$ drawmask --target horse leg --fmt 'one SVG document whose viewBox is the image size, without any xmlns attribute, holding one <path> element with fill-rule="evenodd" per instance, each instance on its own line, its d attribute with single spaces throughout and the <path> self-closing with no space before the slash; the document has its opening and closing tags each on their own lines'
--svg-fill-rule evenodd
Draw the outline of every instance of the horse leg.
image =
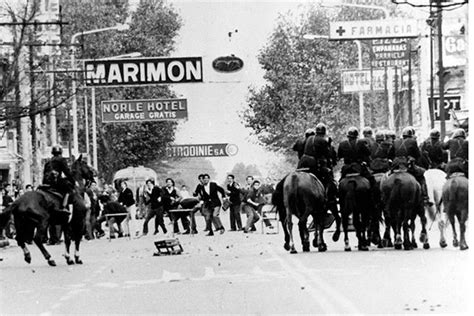
<svg viewBox="0 0 474 316">
<path fill-rule="evenodd" d="M 302 243 L 302 246 L 303 252 L 308 252 L 310 251 L 309 234 L 307 228 L 307 219 L 304 215 L 303 217 L 301 217 L 298 223 L 299 231 Z"/>
<path fill-rule="evenodd" d="M 453 232 L 453 247 L 458 247 L 459 245 L 455 224 L 455 216 L 453 211 L 450 211 L 448 217 L 449 215 L 449 220 L 451 224 Z"/>
<path fill-rule="evenodd" d="M 358 250 L 361 251 L 368 251 L 368 247 L 366 242 L 365 229 L 365 221 L 363 215 L 357 211 L 353 214 L 353 223 L 356 230 L 356 232 L 358 240 Z"/>
<path fill-rule="evenodd" d="M 39 224 L 37 228 L 33 239 L 36 245 L 40 250 L 50 266 L 56 266 L 56 264 L 49 253 L 46 249 L 43 243 L 43 239 L 46 232 L 47 225 L 47 221 L 45 220 Z"/>
<path fill-rule="evenodd" d="M 77 264 L 83 264 L 83 262 L 80 258 L 79 247 L 80 249 L 80 243 L 82 238 L 79 234 L 79 236 L 75 236 L 74 240 L 75 242 L 75 252 L 74 257 L 76 265 Z"/>
<path fill-rule="evenodd" d="M 17 229 L 17 231 L 16 240 L 19 247 L 21 247 L 22 250 L 24 254 L 24 259 L 29 265 L 31 262 L 31 254 L 28 248 L 27 248 L 24 236 L 23 228 L 19 228 L 21 229 Z"/>
<path fill-rule="evenodd" d="M 410 233 L 409 235 L 410 230 L 410 226 L 414 229 L 414 221 L 411 222 L 411 225 L 410 225 L 408 217 L 403 222 L 402 227 L 403 225 L 403 246 L 405 250 L 412 250 L 413 248 L 412 242 L 410 242 Z"/>
<path fill-rule="evenodd" d="M 342 214 L 342 224 L 344 232 L 344 241 L 345 245 L 344 250 L 347 251 L 351 251 L 351 248 L 349 243 L 348 230 L 348 224 L 349 214 L 346 214 L 345 212 L 343 213 Z"/>
<path fill-rule="evenodd" d="M 440 241 L 439 243 L 441 248 L 443 248 L 447 247 L 446 236 L 445 238 L 446 220 L 446 214 L 443 212 L 441 211 L 437 213 L 438 226 L 440 233 Z"/>
<path fill-rule="evenodd" d="M 286 223 L 286 219 L 284 216 L 280 216 L 280 220 L 284 234 L 284 241 L 285 239 L 284 245 L 284 249 L 288 251 L 290 250 L 290 248 L 289 244 L 290 238 L 288 230 Z"/>
<path fill-rule="evenodd" d="M 461 210 L 457 215 L 460 227 L 460 250 L 466 250 L 469 248 L 466 242 L 465 236 L 467 216 L 467 210 Z"/>
<path fill-rule="evenodd" d="M 339 239 L 341 231 L 341 217 L 339 214 L 338 208 L 337 207 L 337 203 L 334 201 L 329 204 L 329 208 L 331 212 L 335 219 L 336 225 L 336 229 L 332 237 L 333 242 L 337 242 Z"/>
<path fill-rule="evenodd" d="M 294 254 L 298 252 L 296 250 L 295 248 L 293 235 L 292 231 L 293 225 L 291 216 L 287 216 L 286 223 L 289 235 L 289 241 L 290 253 Z"/>
<path fill-rule="evenodd" d="M 71 236 L 70 226 L 67 224 L 63 226 L 64 237 L 65 245 L 65 251 L 64 256 L 68 265 L 73 265 L 74 263 L 74 262 L 70 257 Z"/>
<path fill-rule="evenodd" d="M 412 219 L 411 218 L 409 228 L 410 226 L 409 232 L 411 232 L 411 249 L 418 248 L 418 246 L 416 241 L 415 232 L 416 228 L 415 223 L 415 219 Z"/>
<path fill-rule="evenodd" d="M 420 242 L 423 243 L 423 248 L 425 249 L 429 249 L 430 247 L 429 240 L 426 228 L 427 224 L 427 218 L 423 207 L 420 207 L 420 215 L 421 227 L 422 227 L 420 235 Z"/>
<path fill-rule="evenodd" d="M 398 214 L 397 218 L 392 222 L 392 226 L 394 233 L 394 248 L 398 250 L 402 249 L 402 245 L 403 241 L 402 240 L 401 233 L 402 219 L 399 218 L 402 217 Z"/>
</svg>

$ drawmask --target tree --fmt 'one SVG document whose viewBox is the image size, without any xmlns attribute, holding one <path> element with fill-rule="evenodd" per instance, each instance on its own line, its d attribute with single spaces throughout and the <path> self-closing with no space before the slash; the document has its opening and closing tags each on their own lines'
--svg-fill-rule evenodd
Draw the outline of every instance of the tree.
<svg viewBox="0 0 474 316">
<path fill-rule="evenodd" d="M 340 74 L 343 69 L 357 68 L 357 47 L 349 41 L 330 41 L 326 39 L 306 40 L 302 35 L 309 34 L 325 35 L 329 33 L 329 21 L 337 20 L 374 19 L 380 17 L 381 12 L 350 8 L 332 10 L 310 7 L 306 14 L 297 19 L 291 13 L 280 17 L 271 36 L 258 57 L 260 63 L 265 72 L 266 84 L 260 88 L 249 88 L 248 107 L 242 114 L 242 119 L 245 125 L 251 128 L 260 141 L 272 150 L 285 150 L 289 154 L 293 145 L 306 129 L 322 122 L 328 126 L 330 135 L 337 141 L 341 141 L 349 125 L 359 126 L 357 97 L 342 94 L 341 89 Z M 381 96 L 368 98 L 371 102 L 385 104 Z M 364 55 L 365 64 L 368 64 L 370 56 Z M 384 115 L 385 109 L 380 109 L 380 115 Z M 369 48 L 364 45 L 364 52 Z"/>
<path fill-rule="evenodd" d="M 125 32 L 110 31 L 84 36 L 80 38 L 83 49 L 78 54 L 81 59 L 102 58 L 135 52 L 139 52 L 145 57 L 169 55 L 173 48 L 175 38 L 181 25 L 181 20 L 173 8 L 162 0 L 141 1 L 139 6 L 130 18 L 130 29 Z M 174 140 L 174 135 L 177 123 L 167 122 L 122 123 L 105 125 L 98 121 L 99 157 L 99 170 L 107 181 L 111 178 L 114 171 L 128 166 L 147 165 L 165 156 L 165 147 Z M 94 29 L 112 26 L 124 22 L 127 18 L 126 2 L 89 2 L 66 0 L 62 2 L 64 19 L 71 23 L 64 35 L 64 41 L 69 41 L 73 33 Z M 98 105 L 103 100 L 113 100 L 171 98 L 175 96 L 168 86 L 108 88 L 96 88 L 96 96 Z M 100 118 L 99 110 L 96 117 Z"/>
</svg>

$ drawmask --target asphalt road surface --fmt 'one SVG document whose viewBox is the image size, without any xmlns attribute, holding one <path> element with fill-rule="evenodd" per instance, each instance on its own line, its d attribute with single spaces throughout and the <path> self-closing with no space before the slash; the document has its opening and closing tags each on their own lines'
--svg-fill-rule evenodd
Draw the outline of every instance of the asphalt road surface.
<svg viewBox="0 0 474 316">
<path fill-rule="evenodd" d="M 353 250 L 345 253 L 342 238 L 336 243 L 332 242 L 330 232 L 325 234 L 329 251 L 320 254 L 313 247 L 310 253 L 302 253 L 300 240 L 295 227 L 295 232 L 298 254 L 289 254 L 283 248 L 283 237 L 281 229 L 279 234 L 263 234 L 259 231 L 251 234 L 227 231 L 222 235 L 207 238 L 201 230 L 196 236 L 177 235 L 184 248 L 183 254 L 171 256 L 152 256 L 156 249 L 152 241 L 165 238 L 161 233 L 130 240 L 123 238 L 113 240 L 101 239 L 83 243 L 81 254 L 84 264 L 68 266 L 62 257 L 63 245 L 48 247 L 59 266 L 49 267 L 35 246 L 30 246 L 33 258 L 32 264 L 25 263 L 20 249 L 15 245 L 0 250 L 0 314 L 129 314 L 136 313 L 161 314 L 178 313 L 182 314 L 237 313 L 241 314 L 340 313 L 405 313 L 468 313 L 472 305 L 470 297 L 472 250 L 461 251 L 450 244 L 446 249 L 439 249 L 437 228 L 435 224 L 429 234 L 432 248 L 428 250 L 418 249 L 411 251 L 371 248 L 370 252 L 357 252 L 354 232 L 350 236 Z M 224 225 L 228 228 L 228 213 L 223 213 Z M 198 216 L 198 227 L 203 228 L 203 219 Z M 446 235 L 451 239 L 451 229 Z"/>
</svg>

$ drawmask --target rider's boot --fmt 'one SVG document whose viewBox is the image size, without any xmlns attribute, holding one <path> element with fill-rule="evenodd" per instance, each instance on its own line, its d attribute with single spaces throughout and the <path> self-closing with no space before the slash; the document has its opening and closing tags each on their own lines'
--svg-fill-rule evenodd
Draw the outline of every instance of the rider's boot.
<svg viewBox="0 0 474 316">
<path fill-rule="evenodd" d="M 427 191 L 426 181 L 424 177 L 424 176 L 419 178 L 419 182 L 421 186 L 421 191 L 422 197 L 424 204 L 425 205 L 429 207 L 433 205 L 433 202 L 430 201 L 429 198 Z"/>
<path fill-rule="evenodd" d="M 68 205 L 69 195 L 69 193 L 66 193 L 63 199 L 63 202 L 59 211 L 58 212 L 61 216 L 62 217 L 67 217 L 69 223 L 72 213 L 72 205 Z"/>
</svg>

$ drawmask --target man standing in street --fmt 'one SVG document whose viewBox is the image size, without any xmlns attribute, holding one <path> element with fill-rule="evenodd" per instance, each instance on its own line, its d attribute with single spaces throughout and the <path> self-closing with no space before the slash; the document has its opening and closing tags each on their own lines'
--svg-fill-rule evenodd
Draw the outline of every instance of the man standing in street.
<svg viewBox="0 0 474 316">
<path fill-rule="evenodd" d="M 226 192 L 229 197 L 230 204 L 231 202 L 229 216 L 230 214 L 230 224 L 231 228 L 230 231 L 242 230 L 242 224 L 240 212 L 241 204 L 241 200 L 240 195 L 241 193 L 240 189 L 240 185 L 235 181 L 235 176 L 230 173 L 227 177 L 227 192 Z"/>
<path fill-rule="evenodd" d="M 214 182 L 210 182 L 210 178 L 209 174 L 203 174 L 203 185 L 199 188 L 200 192 L 198 192 L 202 199 L 203 209 L 203 213 L 205 217 L 206 223 L 206 228 L 209 228 L 209 233 L 205 236 L 213 236 L 214 234 L 212 230 L 212 223 L 213 221 L 216 228 L 221 234 L 223 234 L 225 230 L 220 220 L 219 216 L 219 212 L 222 204 L 221 200 L 225 193 L 224 189 L 218 185 Z M 223 196 L 219 197 L 218 193 L 219 193 Z"/>
<path fill-rule="evenodd" d="M 118 202 L 122 205 L 127 209 L 129 225 L 129 233 L 130 237 L 134 238 L 138 236 L 138 230 L 136 230 L 136 221 L 135 217 L 136 215 L 136 211 L 135 200 L 133 196 L 133 192 L 131 190 L 128 186 L 126 181 L 122 181 L 120 185 L 121 185 L 121 191 L 118 198 Z"/>
<path fill-rule="evenodd" d="M 164 234 L 168 233 L 166 227 L 164 223 L 163 212 L 162 195 L 162 191 L 159 186 L 155 185 L 153 178 L 146 181 L 146 187 L 144 191 L 145 203 L 149 205 L 148 209 L 143 226 L 143 235 L 147 235 L 148 231 L 148 224 L 151 219 L 155 216 L 154 234 L 157 234 L 159 232 L 158 227 L 161 227 Z"/>
</svg>

